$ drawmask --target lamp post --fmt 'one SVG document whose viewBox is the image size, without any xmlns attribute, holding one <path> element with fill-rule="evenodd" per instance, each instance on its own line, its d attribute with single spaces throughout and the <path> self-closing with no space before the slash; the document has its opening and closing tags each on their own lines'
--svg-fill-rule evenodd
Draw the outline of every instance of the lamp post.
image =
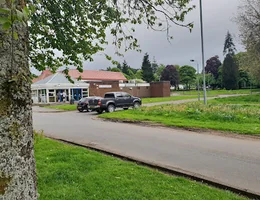
<svg viewBox="0 0 260 200">
<path fill-rule="evenodd" d="M 201 35 L 201 45 L 202 57 L 202 61 L 203 77 L 203 90 L 204 98 L 204 102 L 205 106 L 207 104 L 206 89 L 205 73 L 205 69 L 204 64 L 205 66 L 204 50 L 204 40 L 203 25 L 203 15 L 202 0 L 200 0 L 200 19 Z"/>
<path fill-rule="evenodd" d="M 200 90 L 199 77 L 198 78 L 199 72 L 199 65 L 198 61 L 191 59 L 193 60 L 189 60 L 192 62 L 196 62 L 197 64 L 197 83 L 198 97 L 198 101 L 200 101 Z"/>
</svg>

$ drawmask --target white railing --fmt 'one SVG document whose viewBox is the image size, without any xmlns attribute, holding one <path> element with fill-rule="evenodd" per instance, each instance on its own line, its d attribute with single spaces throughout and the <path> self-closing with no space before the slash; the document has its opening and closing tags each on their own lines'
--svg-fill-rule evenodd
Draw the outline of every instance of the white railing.
<svg viewBox="0 0 260 200">
<path fill-rule="evenodd" d="M 121 87 L 148 87 L 151 85 L 148 83 L 120 83 L 119 86 L 119 87 L 123 88 Z"/>
</svg>

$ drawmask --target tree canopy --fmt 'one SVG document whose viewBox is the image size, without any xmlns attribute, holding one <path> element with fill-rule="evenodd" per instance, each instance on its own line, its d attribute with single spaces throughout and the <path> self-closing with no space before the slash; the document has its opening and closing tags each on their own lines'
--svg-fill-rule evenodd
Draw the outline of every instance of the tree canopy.
<svg viewBox="0 0 260 200">
<path fill-rule="evenodd" d="M 219 68 L 222 64 L 220 60 L 219 61 L 219 56 L 215 55 L 217 56 L 214 56 L 207 60 L 205 70 L 206 73 L 211 73 L 214 77 L 216 79 L 218 78 L 218 74 Z"/>
<path fill-rule="evenodd" d="M 163 81 L 170 81 L 170 83 L 173 87 L 174 85 L 176 90 L 177 88 L 180 80 L 179 79 L 179 73 L 174 65 L 167 65 L 163 70 L 161 74 L 161 76 L 160 80 Z"/>
<path fill-rule="evenodd" d="M 234 58 L 233 58 L 232 54 L 227 54 L 227 56 L 225 58 L 223 65 L 222 75 L 223 79 L 223 86 L 228 90 L 234 90 L 238 88 L 238 80 L 239 76 L 238 71 L 238 67 L 236 63 Z"/>
<path fill-rule="evenodd" d="M 149 59 L 149 55 L 146 53 L 143 58 L 142 67 L 141 67 L 143 74 L 142 72 L 143 77 L 143 81 L 144 80 L 147 82 L 152 82 L 154 80 L 154 76 L 152 66 Z"/>
<path fill-rule="evenodd" d="M 238 88 L 238 79 L 239 74 L 238 71 L 238 67 L 237 63 L 235 59 L 235 52 L 236 50 L 234 42 L 233 44 L 233 39 L 231 35 L 228 30 L 226 37 L 224 45 L 224 49 L 223 54 L 224 52 L 225 57 L 223 65 L 222 74 L 222 82 L 224 87 L 228 90 L 232 89 L 233 90 Z"/>
<path fill-rule="evenodd" d="M 191 66 L 186 65 L 181 67 L 180 66 L 179 73 L 180 79 L 180 83 L 185 84 L 187 88 L 191 89 L 190 88 L 190 85 L 195 82 L 196 76 L 196 70 Z"/>
<path fill-rule="evenodd" d="M 140 50 L 137 40 L 134 36 L 135 29 L 135 25 L 145 23 L 148 28 L 159 30 L 166 31 L 168 39 L 172 38 L 169 29 L 171 23 L 191 29 L 194 25 L 191 23 L 184 23 L 186 14 L 195 7 L 190 5 L 190 0 L 165 1 L 163 0 L 138 0 L 134 1 L 128 0 L 91 0 L 87 1 L 83 0 L 65 0 L 61 1 L 55 0 L 28 0 L 28 5 L 31 11 L 29 27 L 30 37 L 30 62 L 37 70 L 43 70 L 47 65 L 50 69 L 55 70 L 61 66 L 67 66 L 71 65 L 76 66 L 79 71 L 83 70 L 82 61 L 93 61 L 93 55 L 105 49 L 108 42 L 106 36 L 109 34 L 113 36 L 113 40 L 112 44 L 117 47 L 115 53 L 122 56 L 122 51 L 133 50 L 131 49 Z M 107 60 L 112 60 L 112 56 L 106 55 Z"/>
<path fill-rule="evenodd" d="M 248 69 L 251 75 L 257 79 L 259 79 L 260 75 L 260 21 L 260 1 L 258 0 L 244 0 L 239 9 L 238 15 L 236 20 L 239 26 L 240 34 L 241 39 L 247 51 L 247 59 Z"/>
<path fill-rule="evenodd" d="M 233 42 L 233 38 L 229 31 L 228 31 L 225 39 L 224 46 L 223 54 L 225 55 L 229 54 L 233 56 L 234 55 L 235 55 L 236 48 Z"/>
</svg>

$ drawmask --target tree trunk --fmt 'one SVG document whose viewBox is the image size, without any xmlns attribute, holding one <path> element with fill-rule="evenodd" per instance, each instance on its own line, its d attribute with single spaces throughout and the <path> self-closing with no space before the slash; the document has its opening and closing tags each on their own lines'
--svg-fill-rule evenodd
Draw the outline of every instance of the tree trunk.
<svg viewBox="0 0 260 200">
<path fill-rule="evenodd" d="M 33 142 L 32 114 L 31 103 L 31 83 L 30 72 L 28 62 L 28 28 L 24 23 L 16 22 L 9 31 L 9 33 L 4 32 L 0 24 L 0 200 L 33 200 L 37 199 L 36 179 L 35 161 L 34 157 Z M 24 0 L 16 0 L 14 3 L 17 9 L 21 9 L 24 5 Z M 0 8 L 10 7 L 10 1 L 6 0 L 4 4 L 3 0 L 0 3 Z M 18 39 L 14 40 L 12 32 L 13 31 L 18 34 Z"/>
</svg>

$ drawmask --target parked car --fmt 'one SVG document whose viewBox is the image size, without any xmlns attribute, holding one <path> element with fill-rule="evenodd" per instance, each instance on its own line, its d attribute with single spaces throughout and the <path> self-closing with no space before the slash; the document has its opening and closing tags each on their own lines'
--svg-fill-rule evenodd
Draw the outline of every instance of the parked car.
<svg viewBox="0 0 260 200">
<path fill-rule="evenodd" d="M 104 110 L 107 112 L 114 112 L 116 108 L 118 108 L 119 107 L 125 109 L 123 110 L 127 110 L 129 107 L 138 108 L 141 106 L 142 102 L 140 98 L 136 97 L 133 96 L 125 92 L 108 92 L 110 93 L 105 93 L 104 98 L 98 98 L 100 97 L 93 98 L 89 100 L 89 104 L 88 106 L 91 111 L 95 111 L 99 113 L 100 115 Z"/>
<path fill-rule="evenodd" d="M 89 112 L 89 107 L 88 109 L 89 101 L 90 99 L 97 98 L 96 96 L 93 96 L 89 97 L 85 97 L 80 99 L 77 105 L 77 110 L 80 112 L 86 111 Z M 100 96 L 99 98 L 101 98 Z"/>
</svg>

